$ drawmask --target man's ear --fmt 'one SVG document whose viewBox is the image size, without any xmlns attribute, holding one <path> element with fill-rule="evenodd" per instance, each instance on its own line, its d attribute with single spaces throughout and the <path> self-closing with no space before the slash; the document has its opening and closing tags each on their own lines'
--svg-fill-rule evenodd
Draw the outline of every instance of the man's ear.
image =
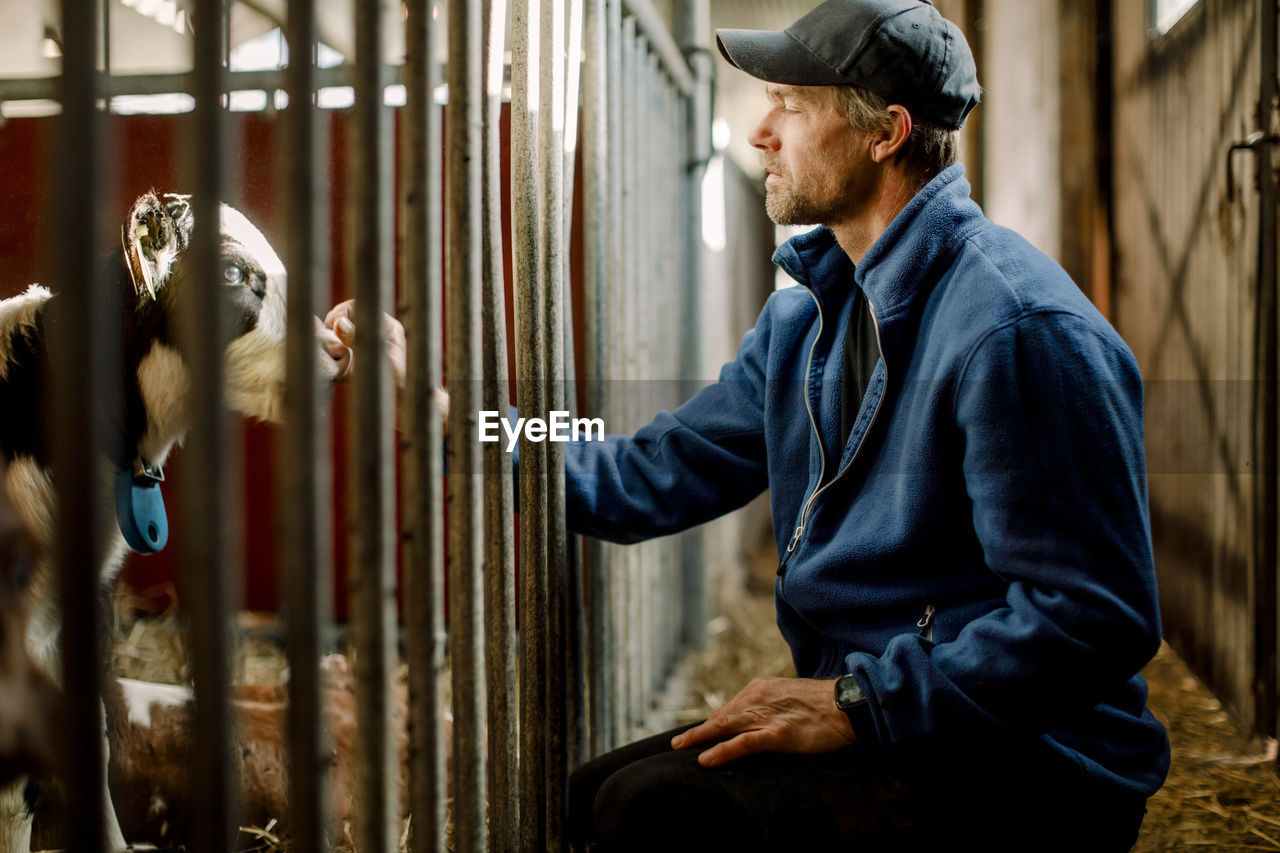
<svg viewBox="0 0 1280 853">
<path fill-rule="evenodd" d="M 136 294 L 140 297 L 155 299 L 158 291 L 167 281 L 174 262 L 190 241 L 193 218 L 186 195 L 167 194 L 161 198 L 151 191 L 136 200 L 122 229 L 121 237 L 125 263 L 129 270 Z"/>
<path fill-rule="evenodd" d="M 887 107 L 889 126 L 878 139 L 873 142 L 871 155 L 874 162 L 881 163 L 893 157 L 902 147 L 910 136 L 913 126 L 913 120 L 909 111 L 901 105 L 894 104 Z"/>
</svg>

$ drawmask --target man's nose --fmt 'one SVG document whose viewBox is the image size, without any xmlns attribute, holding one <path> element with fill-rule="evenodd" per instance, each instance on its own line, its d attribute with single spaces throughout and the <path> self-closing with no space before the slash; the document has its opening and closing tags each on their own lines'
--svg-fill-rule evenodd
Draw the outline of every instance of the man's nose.
<svg viewBox="0 0 1280 853">
<path fill-rule="evenodd" d="M 772 130 L 768 115 L 760 120 L 747 137 L 749 143 L 754 147 L 761 150 L 778 150 L 777 139 Z"/>
</svg>

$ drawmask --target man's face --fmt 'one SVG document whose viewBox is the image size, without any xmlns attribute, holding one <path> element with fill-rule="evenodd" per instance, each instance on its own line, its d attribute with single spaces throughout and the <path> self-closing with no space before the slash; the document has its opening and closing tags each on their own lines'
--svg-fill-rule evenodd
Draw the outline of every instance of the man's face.
<svg viewBox="0 0 1280 853">
<path fill-rule="evenodd" d="M 768 84 L 770 108 L 748 139 L 759 151 L 766 172 L 766 212 L 775 223 L 785 225 L 838 225 L 858 216 L 868 203 L 876 169 L 869 156 L 870 138 L 854 130 L 839 108 L 835 91 L 829 87 L 803 87 Z"/>
</svg>

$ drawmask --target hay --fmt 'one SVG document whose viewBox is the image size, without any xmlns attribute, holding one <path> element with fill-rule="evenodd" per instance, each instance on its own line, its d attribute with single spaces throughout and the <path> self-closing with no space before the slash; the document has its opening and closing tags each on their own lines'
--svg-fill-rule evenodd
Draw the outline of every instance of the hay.
<svg viewBox="0 0 1280 853">
<path fill-rule="evenodd" d="M 1280 851 L 1280 780 L 1276 775 L 1276 741 L 1252 739 L 1244 735 L 1218 700 L 1195 678 L 1172 649 L 1165 645 L 1144 671 L 1150 687 L 1149 707 L 1169 730 L 1173 754 L 1172 768 L 1165 786 L 1148 802 L 1148 812 L 1135 852 L 1146 853 L 1197 848 L 1220 850 L 1259 850 Z"/>
<path fill-rule="evenodd" d="M 1157 853 L 1191 849 L 1280 851 L 1280 780 L 1276 775 L 1276 742 L 1250 739 L 1241 732 L 1225 709 L 1166 644 L 1143 672 L 1150 686 L 1150 708 L 1169 730 L 1173 746 L 1173 767 L 1164 788 L 1151 800 L 1135 853 Z M 723 614 L 710 622 L 708 650 L 694 655 L 689 668 L 690 698 L 676 714 L 681 723 L 702 719 L 721 706 L 754 676 L 794 676 L 789 651 L 774 627 L 773 597 L 768 593 L 773 569 L 770 556 L 752 562 L 749 588 L 719 602 Z M 181 628 L 173 607 L 157 611 L 154 595 L 138 596 L 127 591 L 116 597 L 114 665 L 119 676 L 182 684 L 188 678 Z M 240 639 L 234 652 L 233 674 L 237 683 L 280 684 L 286 665 L 273 620 L 247 616 L 240 619 Z M 278 853 L 289 850 L 288 840 L 270 827 L 243 827 L 240 850 Z M 354 853 L 355 843 L 348 826 L 335 850 Z M 400 850 L 407 849 L 409 824 L 402 831 Z M 406 677 L 403 665 L 396 677 Z"/>
</svg>

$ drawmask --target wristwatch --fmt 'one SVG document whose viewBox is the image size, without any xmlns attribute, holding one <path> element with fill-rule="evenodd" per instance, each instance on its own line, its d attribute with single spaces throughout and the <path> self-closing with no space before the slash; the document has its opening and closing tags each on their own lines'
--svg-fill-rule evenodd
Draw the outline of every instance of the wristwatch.
<svg viewBox="0 0 1280 853">
<path fill-rule="evenodd" d="M 849 719 L 858 742 L 870 745 L 877 742 L 874 724 L 868 701 L 856 679 L 851 673 L 838 677 L 835 681 L 835 702 L 837 707 L 846 714 Z"/>
</svg>

